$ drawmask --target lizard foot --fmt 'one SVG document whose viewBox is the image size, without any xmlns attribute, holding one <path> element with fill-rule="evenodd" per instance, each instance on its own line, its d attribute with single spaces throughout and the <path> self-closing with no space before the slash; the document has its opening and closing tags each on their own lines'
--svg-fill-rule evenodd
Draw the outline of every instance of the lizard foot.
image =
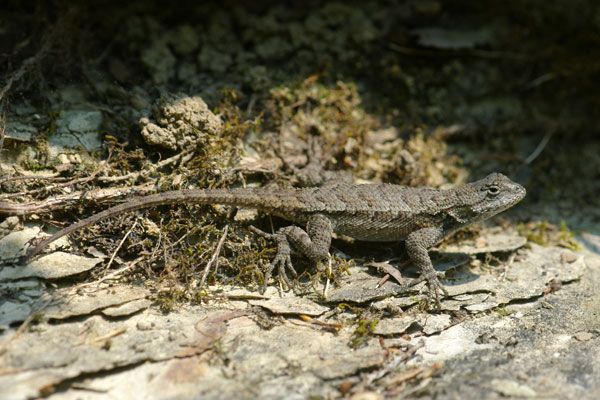
<svg viewBox="0 0 600 400">
<path fill-rule="evenodd" d="M 441 291 L 446 297 L 450 294 L 448 292 L 441 283 L 439 279 L 444 277 L 444 273 L 439 273 L 439 274 L 432 270 L 433 271 L 427 272 L 423 272 L 420 277 L 413 280 L 409 282 L 408 287 L 414 286 L 424 281 L 427 281 L 428 291 L 427 299 L 426 301 L 427 307 L 431 307 L 430 306 L 433 300 L 437 309 L 441 311 L 440 294 Z"/>
<path fill-rule="evenodd" d="M 284 282 L 288 288 L 292 288 L 293 286 L 289 280 L 286 273 L 286 269 L 290 271 L 295 279 L 297 277 L 297 273 L 294 268 L 291 261 L 291 249 L 289 243 L 285 234 L 281 233 L 270 234 L 250 225 L 250 230 L 264 237 L 269 240 L 274 240 L 277 244 L 277 252 L 275 257 L 266 269 L 263 283 L 259 291 L 262 295 L 265 292 L 267 284 L 271 277 L 273 270 L 277 267 L 279 276 Z"/>
</svg>

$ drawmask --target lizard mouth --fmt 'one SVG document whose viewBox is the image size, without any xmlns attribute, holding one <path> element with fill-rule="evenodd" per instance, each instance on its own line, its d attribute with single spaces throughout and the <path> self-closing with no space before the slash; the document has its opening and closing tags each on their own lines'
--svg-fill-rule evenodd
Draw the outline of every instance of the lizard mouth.
<svg viewBox="0 0 600 400">
<path fill-rule="evenodd" d="M 493 213 L 496 214 L 510 208 L 521 201 L 526 195 L 526 189 L 522 185 L 513 182 L 512 184 L 507 186 L 506 194 L 498 199 L 500 203 L 496 206 L 498 206 L 497 211 Z"/>
<path fill-rule="evenodd" d="M 521 201 L 526 195 L 526 189 L 522 185 L 518 184 L 515 183 L 515 187 L 514 190 L 516 194 L 516 196 L 515 201 L 510 205 L 513 205 Z"/>
</svg>

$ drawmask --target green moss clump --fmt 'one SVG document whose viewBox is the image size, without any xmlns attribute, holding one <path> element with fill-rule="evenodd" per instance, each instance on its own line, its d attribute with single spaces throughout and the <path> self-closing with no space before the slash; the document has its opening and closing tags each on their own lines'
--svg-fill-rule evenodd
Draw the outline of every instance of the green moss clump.
<svg viewBox="0 0 600 400">
<path fill-rule="evenodd" d="M 582 249 L 574 237 L 574 233 L 566 227 L 566 222 L 562 220 L 560 228 L 546 221 L 535 221 L 528 223 L 521 223 L 518 228 L 519 234 L 528 239 L 528 241 L 544 246 L 560 246 L 575 251 Z"/>
</svg>

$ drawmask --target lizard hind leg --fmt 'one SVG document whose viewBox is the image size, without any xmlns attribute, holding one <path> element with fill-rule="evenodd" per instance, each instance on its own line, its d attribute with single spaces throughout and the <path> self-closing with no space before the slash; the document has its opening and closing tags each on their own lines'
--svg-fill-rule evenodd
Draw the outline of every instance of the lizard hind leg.
<svg viewBox="0 0 600 400">
<path fill-rule="evenodd" d="M 299 227 L 294 225 L 281 228 L 275 233 L 271 234 L 264 232 L 252 226 L 251 230 L 270 240 L 275 240 L 277 244 L 277 252 L 275 257 L 265 272 L 264 282 L 261 288 L 261 292 L 265 291 L 267 283 L 271 276 L 273 270 L 277 268 L 281 279 L 285 282 L 288 287 L 292 287 L 287 277 L 286 270 L 290 271 L 295 278 L 298 275 L 293 267 L 291 260 L 291 249 L 290 245 L 299 252 L 313 261 L 319 261 L 328 257 L 329 253 L 329 248 L 331 243 L 332 227 L 330 220 L 327 217 L 317 214 L 310 217 L 308 223 L 306 231 Z"/>
</svg>

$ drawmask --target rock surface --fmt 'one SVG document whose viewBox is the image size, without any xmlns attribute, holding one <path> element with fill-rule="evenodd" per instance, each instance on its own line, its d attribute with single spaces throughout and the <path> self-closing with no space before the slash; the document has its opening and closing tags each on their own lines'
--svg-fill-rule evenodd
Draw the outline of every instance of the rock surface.
<svg viewBox="0 0 600 400">
<path fill-rule="evenodd" d="M 367 381 L 386 385 L 404 379 L 401 371 L 415 375 L 420 383 L 412 390 L 425 393 L 459 390 L 465 397 L 478 397 L 491 392 L 510 397 L 534 397 L 546 392 L 557 398 L 576 393 L 591 399 L 587 384 L 597 378 L 595 371 L 600 370 L 600 350 L 596 311 L 600 304 L 596 288 L 600 280 L 600 255 L 588 248 L 568 258 L 561 257 L 562 249 L 533 245 L 520 251 L 519 259 L 498 272 L 476 273 L 459 265 L 447 285 L 451 296 L 443 301 L 440 315 L 417 312 L 389 314 L 390 307 L 405 307 L 418 301 L 416 292 L 407 297 L 392 296 L 396 283 L 386 282 L 379 290 L 371 289 L 381 278 L 369 274 L 366 267 L 357 267 L 324 302 L 313 296 L 298 297 L 289 291 L 281 295 L 272 287 L 262 297 L 234 287 L 218 287 L 223 300 L 200 306 L 183 306 L 165 315 L 151 305 L 150 292 L 141 287 L 124 284 L 71 287 L 51 291 L 48 285 L 41 299 L 23 297 L 22 302 L 4 302 L 0 309 L 1 349 L 0 399 L 27 399 L 41 396 L 47 388 L 70 382 L 67 388 L 48 397 L 52 399 L 86 399 L 142 397 L 153 399 L 168 397 L 189 397 L 202 392 L 205 398 L 238 397 L 249 391 L 258 398 L 289 398 L 290 392 L 299 398 L 340 396 L 340 387 L 347 385 L 357 391 Z M 336 306 L 350 301 L 357 308 L 371 305 L 373 310 L 382 310 L 371 334 L 360 338 L 353 308 Z M 30 290 L 33 281 L 13 276 L 2 285 L 13 285 L 12 291 Z M 14 329 L 31 315 L 37 315 L 21 333 Z M 578 380 L 573 381 L 563 371 L 578 368 Z M 547 291 L 551 280 L 563 284 L 559 291 Z M 587 243 L 600 243 L 600 237 L 588 234 Z M 442 376 L 432 380 L 419 375 L 433 372 Z M 130 385 L 134 380 L 144 385 Z"/>
</svg>

